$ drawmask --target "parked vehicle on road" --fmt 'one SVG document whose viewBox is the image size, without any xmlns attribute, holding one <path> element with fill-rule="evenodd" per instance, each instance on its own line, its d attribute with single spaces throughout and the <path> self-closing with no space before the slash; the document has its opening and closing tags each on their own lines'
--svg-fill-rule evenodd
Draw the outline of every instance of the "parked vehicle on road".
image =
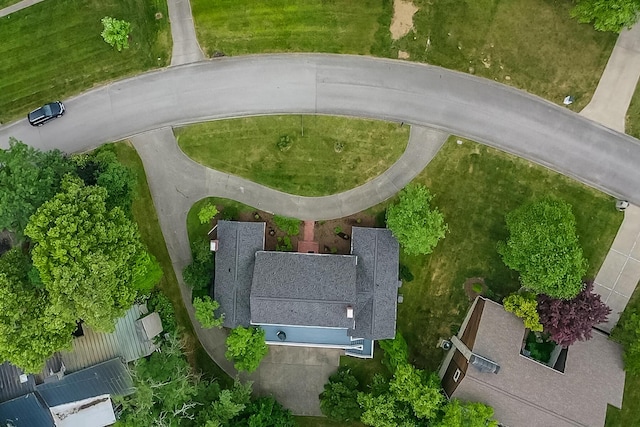
<svg viewBox="0 0 640 427">
<path fill-rule="evenodd" d="M 59 100 L 54 102 L 48 103 L 39 108 L 34 110 L 28 114 L 28 118 L 29 122 L 32 126 L 40 126 L 51 120 L 55 118 L 60 117 L 65 113 L 65 107 Z"/>
</svg>

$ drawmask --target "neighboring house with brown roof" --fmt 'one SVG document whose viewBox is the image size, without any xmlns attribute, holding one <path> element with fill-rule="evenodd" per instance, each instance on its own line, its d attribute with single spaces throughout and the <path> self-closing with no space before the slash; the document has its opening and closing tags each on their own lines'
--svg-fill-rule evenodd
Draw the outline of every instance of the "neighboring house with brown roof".
<svg viewBox="0 0 640 427">
<path fill-rule="evenodd" d="M 398 289 L 399 245 L 388 229 L 352 227 L 351 255 L 343 255 L 291 252 L 264 251 L 265 223 L 220 221 L 217 225 L 217 240 L 215 262 L 214 296 L 220 305 L 220 311 L 225 315 L 224 326 L 229 327 L 256 325 L 265 330 L 266 343 L 276 345 L 292 345 L 316 347 L 341 348 L 349 355 L 368 358 L 373 357 L 373 340 L 395 338 Z"/>
<path fill-rule="evenodd" d="M 578 342 L 566 349 L 557 351 L 548 366 L 521 354 L 526 331 L 521 319 L 508 312 L 501 305 L 478 296 L 472 306 L 457 336 L 452 338 L 453 345 L 439 371 L 445 393 L 451 398 L 486 403 L 495 409 L 495 417 L 502 425 L 512 427 L 551 426 L 555 427 L 576 426 L 604 426 L 608 404 L 621 408 L 625 377 L 621 347 L 608 339 L 607 335 L 594 329 L 591 341 Z"/>
</svg>

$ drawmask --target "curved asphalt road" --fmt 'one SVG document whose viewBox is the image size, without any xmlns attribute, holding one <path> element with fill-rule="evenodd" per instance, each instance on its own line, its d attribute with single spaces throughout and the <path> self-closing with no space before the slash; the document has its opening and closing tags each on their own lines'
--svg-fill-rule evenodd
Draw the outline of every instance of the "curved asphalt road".
<svg viewBox="0 0 640 427">
<path fill-rule="evenodd" d="M 69 152 L 86 150 L 108 141 L 114 141 L 153 129 L 209 119 L 262 114 L 286 113 L 333 114 L 377 118 L 437 128 L 484 143 L 549 167 L 609 193 L 640 205 L 640 143 L 629 136 L 616 132 L 539 98 L 501 84 L 436 67 L 399 61 L 353 56 L 313 54 L 282 54 L 220 59 L 160 70 L 98 88 L 67 101 L 68 115 L 40 128 L 31 128 L 25 120 L 0 128 L 0 147 L 7 147 L 9 135 L 42 149 L 59 148 Z"/>
</svg>

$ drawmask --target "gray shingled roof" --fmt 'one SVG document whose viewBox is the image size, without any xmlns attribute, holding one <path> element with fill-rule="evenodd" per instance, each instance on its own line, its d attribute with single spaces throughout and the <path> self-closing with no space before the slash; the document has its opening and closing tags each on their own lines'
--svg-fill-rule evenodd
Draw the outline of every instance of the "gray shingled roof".
<svg viewBox="0 0 640 427">
<path fill-rule="evenodd" d="M 214 298 L 220 305 L 220 312 L 225 314 L 224 326 L 232 328 L 241 325 L 247 327 L 250 323 L 250 296 L 254 263 L 256 252 L 264 249 L 265 222 L 258 223 L 225 221 L 220 220 L 217 225 L 217 236 L 219 243 L 219 247 L 215 255 L 215 267 Z"/>
<path fill-rule="evenodd" d="M 355 308 L 356 298 L 356 257 L 348 255 L 332 255 L 259 251 L 256 256 L 250 300 L 252 324 L 274 324 L 347 328 L 353 327 L 354 319 L 347 319 L 347 305 Z"/>
<path fill-rule="evenodd" d="M 396 330 L 397 304 L 397 299 L 399 279 L 399 244 L 389 229 L 352 227 L 352 254 L 358 257 L 356 286 L 357 292 L 356 319 L 355 329 L 350 332 L 354 337 L 377 340 L 394 338 Z"/>
<path fill-rule="evenodd" d="M 609 340 L 606 335 L 594 330 L 592 339 L 585 342 L 578 342 L 569 347 L 564 373 L 560 373 L 521 355 L 520 350 L 525 331 L 522 320 L 504 310 L 502 306 L 487 299 L 483 309 L 472 351 L 497 363 L 500 367 L 499 373 L 483 373 L 471 367 L 451 396 L 464 400 L 479 401 L 490 405 L 494 408 L 496 420 L 513 427 L 524 426 L 604 426 L 608 404 L 621 408 L 625 377 L 620 346 Z"/>
<path fill-rule="evenodd" d="M 131 394 L 135 391 L 130 373 L 120 359 L 113 359 L 65 376 L 61 380 L 37 385 L 36 389 L 48 406 L 52 407 L 89 398 L 106 394 L 113 396 L 125 396 Z"/>
<path fill-rule="evenodd" d="M 34 393 L 30 393 L 0 404 L 0 425 L 10 425 L 14 427 L 54 427 L 54 420 L 46 404 Z"/>
</svg>

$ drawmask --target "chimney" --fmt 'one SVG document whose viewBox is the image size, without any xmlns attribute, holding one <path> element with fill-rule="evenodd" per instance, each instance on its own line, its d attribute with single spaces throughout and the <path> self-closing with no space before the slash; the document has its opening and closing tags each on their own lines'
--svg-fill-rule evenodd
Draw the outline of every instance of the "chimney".
<svg viewBox="0 0 640 427">
<path fill-rule="evenodd" d="M 210 243 L 210 251 L 215 252 L 218 250 L 219 245 L 219 241 L 217 239 L 215 240 L 211 240 Z"/>
<path fill-rule="evenodd" d="M 350 305 L 348 305 L 347 308 L 347 318 L 349 319 L 353 319 L 354 315 L 353 307 Z"/>
</svg>

